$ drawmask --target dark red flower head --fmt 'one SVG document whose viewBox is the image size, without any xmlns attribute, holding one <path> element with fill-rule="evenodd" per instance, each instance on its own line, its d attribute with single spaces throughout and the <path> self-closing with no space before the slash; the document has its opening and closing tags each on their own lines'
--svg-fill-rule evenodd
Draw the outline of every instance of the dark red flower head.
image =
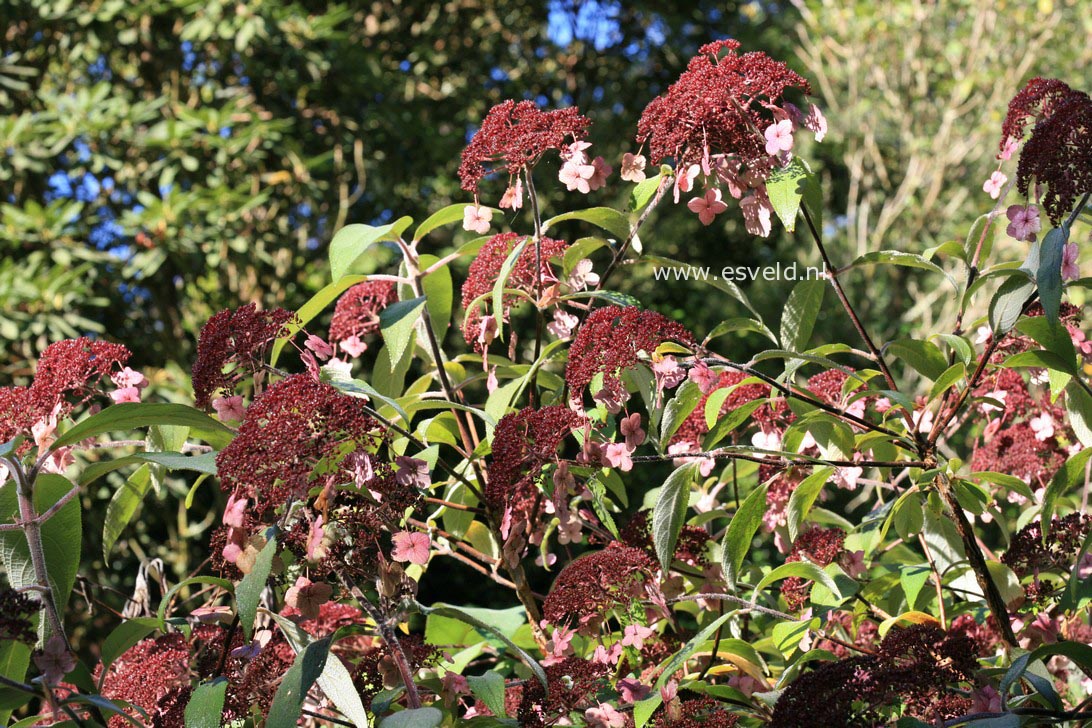
<svg viewBox="0 0 1092 728">
<path fill-rule="evenodd" d="M 82 337 L 53 343 L 43 351 L 30 390 L 35 406 L 42 412 L 47 413 L 59 404 L 61 408 L 60 415 L 69 413 L 73 406 L 81 403 L 95 393 L 98 381 L 129 360 L 131 353 L 125 346 Z M 75 403 L 68 398 L 76 398 Z"/>
<path fill-rule="evenodd" d="M 232 391 L 239 380 L 260 368 L 263 359 L 273 341 L 284 333 L 286 324 L 294 317 L 291 312 L 279 308 L 259 312 L 253 303 L 234 310 L 224 310 L 211 317 L 199 334 L 197 357 L 192 370 L 196 406 L 208 410 L 214 397 L 222 390 Z"/>
<path fill-rule="evenodd" d="M 492 459 L 488 470 L 489 480 L 484 493 L 486 501 L 495 508 L 520 507 L 535 499 L 536 491 L 535 484 L 542 476 L 543 467 L 556 460 L 558 447 L 571 432 L 585 422 L 577 413 L 563 406 L 549 406 L 541 409 L 526 408 L 503 416 L 496 426 L 492 446 Z"/>
<path fill-rule="evenodd" d="M 514 233 L 503 233 L 491 237 L 481 248 L 469 267 L 467 278 L 462 287 L 462 305 L 466 312 L 463 325 L 464 337 L 468 344 L 473 344 L 476 350 L 481 351 L 483 347 L 479 339 L 483 308 L 492 306 L 491 299 L 468 308 L 479 297 L 492 291 L 506 260 L 525 236 Z M 540 249 L 537 253 L 533 241 L 527 244 L 511 270 L 505 287 L 537 296 L 540 287 L 544 288 L 558 280 L 548 261 L 563 254 L 569 245 L 565 242 L 543 237 L 540 242 Z M 508 310 L 520 300 L 516 294 L 505 294 L 502 299 L 503 315 L 507 316 Z M 537 275 L 535 269 L 537 259 L 540 265 Z"/>
<path fill-rule="evenodd" d="M 656 312 L 630 307 L 607 306 L 594 311 L 580 327 L 570 349 L 566 373 L 568 385 L 577 397 L 591 383 L 596 374 L 603 374 L 603 393 L 613 399 L 619 399 L 623 393 L 619 375 L 622 370 L 632 367 L 639 361 L 638 351 L 651 355 L 663 342 L 672 341 L 691 345 L 695 338 L 685 327 Z"/>
<path fill-rule="evenodd" d="M 297 374 L 275 383 L 262 393 L 248 409 L 238 434 L 217 456 L 217 467 L 223 488 L 249 499 L 259 514 L 284 504 L 290 498 L 305 498 L 311 487 L 325 484 L 314 471 L 321 464 L 322 476 L 347 483 L 355 479 L 346 462 L 350 454 L 374 450 L 382 436 L 375 421 L 363 412 L 361 402 L 306 374 Z"/>
<path fill-rule="evenodd" d="M 808 561 L 821 567 L 831 564 L 842 554 L 845 534 L 841 529 L 815 527 L 799 535 L 793 544 L 786 562 Z M 790 610 L 796 611 L 804 606 L 811 592 L 812 582 L 798 577 L 789 577 L 782 582 L 781 592 Z"/>
<path fill-rule="evenodd" d="M 560 150 L 570 142 L 584 139 L 590 122 L 576 107 L 542 112 L 532 101 L 507 100 L 489 110 L 480 128 L 462 154 L 462 160 L 458 172 L 463 190 L 476 194 L 478 186 L 486 175 L 503 168 L 512 176 L 517 175 L 522 169 L 533 166 L 547 150 Z"/>
<path fill-rule="evenodd" d="M 639 119 L 637 141 L 649 143 L 649 158 L 656 164 L 672 158 L 680 170 L 699 163 L 713 154 L 734 154 L 747 166 L 763 162 L 767 157 L 763 133 L 773 119 L 766 105 L 781 106 L 784 92 L 791 87 L 810 94 L 809 83 L 785 65 L 760 52 L 738 54 L 739 42 L 729 39 L 706 44 L 690 62 L 687 69 L 666 93 L 650 102 Z"/>
<path fill-rule="evenodd" d="M 1033 78 L 1012 100 L 1002 127 L 1001 148 L 1023 138 L 1027 124 L 1033 122 L 1031 134 L 1020 155 L 1017 173 L 1017 187 L 1023 195 L 1028 195 L 1033 181 L 1046 188 L 1043 204 L 1051 220 L 1057 225 L 1071 210 L 1078 197 L 1092 191 L 1092 98 L 1056 79 Z"/>
<path fill-rule="evenodd" d="M 182 724 L 182 713 L 188 700 L 190 688 L 190 646 L 182 633 L 177 632 L 140 641 L 114 661 L 102 679 L 102 695 L 108 699 L 125 701 L 144 710 L 150 718 L 148 725 L 165 726 Z M 132 724 L 119 715 L 109 719 L 109 728 L 119 728 Z M 135 709 L 130 715 L 137 717 Z"/>
<path fill-rule="evenodd" d="M 0 642 L 11 640 L 33 645 L 37 638 L 32 620 L 33 616 L 37 615 L 39 608 L 39 604 L 27 595 L 8 588 L 0 587 Z"/>
<path fill-rule="evenodd" d="M 397 299 L 395 283 L 388 281 L 366 281 L 350 287 L 337 301 L 329 329 L 329 341 L 340 342 L 355 336 L 360 337 L 375 333 L 379 328 L 379 313 Z"/>
<path fill-rule="evenodd" d="M 557 576 L 543 606 L 543 614 L 546 620 L 555 625 L 575 624 L 578 629 L 594 630 L 610 610 L 619 607 L 625 608 L 642 595 L 643 586 L 651 577 L 655 564 L 644 550 L 613 541 L 604 549 L 583 555 L 568 564 Z"/>
</svg>

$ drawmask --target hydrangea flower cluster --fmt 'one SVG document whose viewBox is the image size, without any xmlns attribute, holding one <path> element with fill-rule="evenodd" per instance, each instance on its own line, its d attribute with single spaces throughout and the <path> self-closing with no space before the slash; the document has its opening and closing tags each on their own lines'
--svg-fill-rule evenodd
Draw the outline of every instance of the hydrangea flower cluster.
<svg viewBox="0 0 1092 728">
<path fill-rule="evenodd" d="M 389 281 L 366 281 L 350 287 L 337 301 L 329 329 L 328 338 L 349 355 L 355 357 L 363 353 L 366 347 L 363 337 L 376 333 L 379 329 L 379 313 L 392 303 L 397 300 L 397 291 L 394 283 Z"/>
<path fill-rule="evenodd" d="M 210 318 L 200 332 L 197 353 L 192 372 L 195 400 L 198 407 L 208 410 L 213 404 L 213 398 L 221 392 L 232 395 L 238 382 L 261 368 L 263 360 L 274 340 L 284 334 L 286 325 L 292 320 L 294 314 L 283 309 L 259 311 L 253 303 L 236 309 L 221 311 Z"/>
<path fill-rule="evenodd" d="M 795 133 L 803 127 L 812 131 L 820 142 L 826 134 L 826 120 L 816 105 L 805 114 L 785 97 L 790 90 L 810 94 L 810 84 L 786 65 L 758 51 L 739 55 L 740 42 L 729 39 L 704 45 L 679 79 L 665 93 L 648 104 L 639 121 L 636 141 L 648 145 L 650 158 L 654 163 L 675 162 L 675 199 L 694 190 L 698 177 L 704 180 L 706 191 L 687 203 L 705 226 L 711 224 L 717 215 L 725 211 L 724 190 L 740 204 L 748 232 L 766 237 L 771 232 L 772 208 L 766 192 L 766 182 L 773 172 L 790 162 Z M 623 178 L 640 181 L 646 161 L 642 155 L 628 155 L 623 161 Z"/>
</svg>

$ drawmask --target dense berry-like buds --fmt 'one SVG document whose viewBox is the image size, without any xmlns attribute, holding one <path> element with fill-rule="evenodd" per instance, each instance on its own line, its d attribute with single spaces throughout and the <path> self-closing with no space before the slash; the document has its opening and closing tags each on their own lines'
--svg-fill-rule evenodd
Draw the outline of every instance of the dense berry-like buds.
<svg viewBox="0 0 1092 728">
<path fill-rule="evenodd" d="M 379 328 L 379 313 L 398 298 L 394 283 L 387 281 L 365 281 L 351 287 L 339 298 L 334 311 L 329 330 L 329 341 L 340 343 L 355 336 L 359 338 L 376 332 Z"/>
<path fill-rule="evenodd" d="M 563 151 L 570 141 L 583 140 L 590 122 L 576 107 L 542 112 L 532 101 L 519 101 L 507 100 L 493 107 L 486 116 L 480 128 L 462 154 L 462 159 L 458 172 L 462 189 L 475 194 L 482 179 L 487 175 L 502 168 L 511 176 L 517 176 L 523 169 L 534 166 L 546 151 L 552 150 Z"/>
<path fill-rule="evenodd" d="M 1092 191 L 1092 99 L 1086 93 L 1072 89 L 1060 80 L 1037 78 L 1031 80 L 1012 100 L 1002 127 L 1001 149 L 1003 153 L 1013 140 L 1023 139 L 1028 123 L 1032 123 L 1031 133 L 1020 155 L 1017 172 L 1017 187 L 1024 196 L 1028 195 L 1034 182 L 1046 189 L 1042 204 L 1056 225 L 1071 211 L 1078 197 Z"/>
<path fill-rule="evenodd" d="M 279 308 L 260 312 L 254 304 L 248 304 L 237 309 L 221 311 L 210 318 L 199 334 L 197 357 L 193 366 L 192 375 L 196 405 L 207 410 L 215 396 L 223 390 L 233 395 L 235 383 L 257 370 L 274 339 L 282 335 L 286 324 L 294 317 L 291 312 Z"/>
</svg>

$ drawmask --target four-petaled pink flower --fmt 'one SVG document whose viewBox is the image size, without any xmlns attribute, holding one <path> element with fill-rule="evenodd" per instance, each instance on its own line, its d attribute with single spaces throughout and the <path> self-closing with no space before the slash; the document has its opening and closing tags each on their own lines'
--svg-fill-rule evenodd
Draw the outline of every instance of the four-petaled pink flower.
<svg viewBox="0 0 1092 728">
<path fill-rule="evenodd" d="M 703 394 L 709 394 L 714 390 L 718 381 L 718 375 L 706 364 L 699 360 L 695 364 L 688 372 L 688 378 L 695 383 Z"/>
<path fill-rule="evenodd" d="M 625 153 L 623 156 L 620 176 L 623 180 L 638 183 L 644 181 L 646 177 L 645 171 L 646 163 L 646 158 L 640 154 Z"/>
<path fill-rule="evenodd" d="M 654 629 L 638 624 L 633 624 L 625 627 L 621 644 L 639 650 L 643 648 L 645 640 L 654 634 Z"/>
<path fill-rule="evenodd" d="M 34 654 L 34 661 L 47 684 L 52 685 L 57 684 L 64 676 L 75 668 L 76 662 L 74 655 L 70 652 L 64 638 L 59 635 L 53 635 L 47 642 L 41 652 Z"/>
<path fill-rule="evenodd" d="M 1036 234 L 1041 230 L 1041 223 L 1037 206 L 1030 204 L 1026 206 L 1014 205 L 1007 207 L 1006 215 L 1010 222 L 1006 231 L 1009 236 L 1017 240 L 1031 242 L 1035 242 Z"/>
<path fill-rule="evenodd" d="M 367 345 L 359 336 L 355 335 L 341 341 L 339 345 L 342 350 L 350 356 L 355 358 L 360 356 L 367 349 Z"/>
<path fill-rule="evenodd" d="M 423 460 L 405 456 L 395 456 L 395 462 L 399 468 L 395 475 L 396 482 L 401 485 L 424 489 L 432 485 L 428 463 Z"/>
<path fill-rule="evenodd" d="M 567 162 L 563 165 L 559 173 L 559 180 L 566 185 L 567 191 L 578 191 L 587 195 L 591 190 L 591 181 L 597 171 L 595 165 L 579 163 L 575 159 Z"/>
<path fill-rule="evenodd" d="M 768 155 L 775 156 L 784 151 L 790 151 L 793 147 L 793 125 L 791 119 L 783 119 L 772 124 L 765 129 L 764 135 L 766 140 L 765 149 Z"/>
<path fill-rule="evenodd" d="M 989 193 L 992 199 L 999 199 L 1003 187 L 1008 180 L 1007 176 L 998 170 L 992 173 L 989 179 L 983 184 L 983 191 Z"/>
<path fill-rule="evenodd" d="M 503 194 L 498 206 L 502 209 L 520 210 L 523 205 L 523 196 L 522 181 L 517 177 L 514 183 L 509 186 Z"/>
<path fill-rule="evenodd" d="M 763 237 L 768 237 L 772 229 L 772 207 L 765 195 L 756 191 L 743 198 L 739 203 L 744 216 L 745 226 L 749 233 Z"/>
<path fill-rule="evenodd" d="M 143 388 L 147 386 L 148 382 L 145 376 L 141 373 L 126 366 L 119 372 L 112 375 L 111 379 L 117 387 L 130 387 Z"/>
<path fill-rule="evenodd" d="M 481 207 L 477 205 L 469 205 L 464 209 L 463 228 L 466 230 L 483 234 L 488 232 L 493 213 L 491 209 L 487 207 Z"/>
<path fill-rule="evenodd" d="M 618 681 L 617 686 L 620 694 L 621 702 L 629 704 L 635 703 L 647 697 L 651 691 L 650 686 L 646 685 L 638 680 L 633 678 L 625 678 Z"/>
<path fill-rule="evenodd" d="M 589 708 L 585 711 L 585 718 L 588 728 L 623 728 L 626 723 L 624 714 L 618 711 L 608 703 L 602 703 L 595 707 Z"/>
<path fill-rule="evenodd" d="M 141 400 L 140 389 L 136 387 L 125 387 L 112 391 L 109 395 L 115 403 L 139 403 Z"/>
<path fill-rule="evenodd" d="M 598 284 L 600 279 L 599 275 L 593 272 L 593 263 L 590 259 L 584 258 L 577 262 L 569 276 L 568 281 L 568 285 L 574 290 L 582 290 L 587 286 L 593 286 Z"/>
<path fill-rule="evenodd" d="M 693 198 L 687 203 L 688 209 L 699 215 L 699 220 L 706 226 L 710 225 L 714 220 L 717 215 L 723 212 L 727 209 L 727 205 L 722 200 L 722 194 L 719 188 L 709 188 L 702 197 Z"/>
<path fill-rule="evenodd" d="M 553 318 L 553 322 L 547 325 L 547 330 L 553 335 L 560 339 L 564 339 L 570 337 L 573 331 L 580 321 L 577 316 L 570 314 L 559 308 L 554 311 Z"/>
<path fill-rule="evenodd" d="M 324 582 L 314 582 L 303 576 L 299 576 L 293 587 L 288 589 L 285 595 L 285 603 L 297 609 L 305 619 L 314 619 L 318 617 L 321 605 L 327 602 L 332 594 L 332 587 Z"/>
<path fill-rule="evenodd" d="M 313 334 L 309 334 L 305 342 L 305 347 L 313 352 L 319 359 L 324 361 L 332 357 L 334 353 L 333 347 L 323 339 Z"/>
<path fill-rule="evenodd" d="M 241 421 L 245 415 L 245 409 L 243 405 L 243 399 L 241 395 L 235 395 L 233 396 L 216 398 L 212 402 L 212 406 L 221 420 L 225 422 L 234 421 Z"/>
<path fill-rule="evenodd" d="M 602 451 L 603 465 L 610 467 L 615 467 L 624 472 L 632 471 L 633 465 L 630 448 L 623 442 L 621 443 L 609 443 Z"/>
<path fill-rule="evenodd" d="M 406 562 L 423 565 L 428 562 L 431 542 L 428 535 L 420 532 L 401 531 L 393 534 L 392 539 L 394 546 L 392 557 L 395 561 Z"/>
<path fill-rule="evenodd" d="M 641 425 L 641 417 L 639 412 L 635 412 L 630 415 L 621 419 L 619 424 L 619 428 L 625 439 L 626 446 L 633 450 L 645 441 L 646 434 Z"/>
<path fill-rule="evenodd" d="M 594 169 L 593 175 L 589 181 L 589 188 L 592 190 L 597 190 L 605 185 L 608 177 L 613 172 L 613 168 L 608 164 L 602 156 L 598 156 L 591 163 Z"/>
<path fill-rule="evenodd" d="M 1080 277 L 1079 267 L 1077 263 L 1079 250 L 1077 244 L 1072 242 L 1066 244 L 1063 251 L 1062 265 L 1061 270 L 1063 279 L 1070 280 L 1074 280 Z"/>
</svg>

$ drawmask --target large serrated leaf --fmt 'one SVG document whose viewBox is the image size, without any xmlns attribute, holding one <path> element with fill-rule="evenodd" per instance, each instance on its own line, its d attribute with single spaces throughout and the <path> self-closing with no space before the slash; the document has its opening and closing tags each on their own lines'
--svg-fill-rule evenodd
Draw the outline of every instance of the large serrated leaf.
<svg viewBox="0 0 1092 728">
<path fill-rule="evenodd" d="M 742 503 L 730 522 L 722 543 L 722 567 L 726 581 L 730 587 L 734 587 L 752 540 L 760 527 L 767 508 L 766 495 L 767 485 L 762 485 L 754 490 Z"/>
<path fill-rule="evenodd" d="M 672 472 L 664 483 L 652 513 L 652 536 L 658 559 L 666 571 L 670 567 L 673 559 L 676 544 L 684 522 L 690 494 L 690 487 L 699 464 L 691 461 Z"/>
</svg>

